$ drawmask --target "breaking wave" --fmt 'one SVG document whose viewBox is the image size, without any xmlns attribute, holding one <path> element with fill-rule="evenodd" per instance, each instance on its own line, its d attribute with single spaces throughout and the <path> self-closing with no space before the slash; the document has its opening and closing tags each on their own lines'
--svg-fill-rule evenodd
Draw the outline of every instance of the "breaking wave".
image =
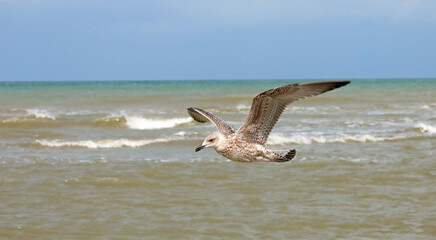
<svg viewBox="0 0 436 240">
<path fill-rule="evenodd" d="M 401 140 L 407 138 L 403 136 L 389 137 L 377 137 L 366 134 L 368 135 L 354 136 L 328 137 L 317 137 L 311 136 L 297 135 L 290 137 L 285 137 L 277 135 L 271 135 L 268 141 L 268 144 L 272 145 L 295 144 L 311 144 L 336 143 L 359 142 L 366 143 L 375 142 L 390 141 Z"/>
<path fill-rule="evenodd" d="M 11 125 L 11 126 L 28 123 L 47 122 L 47 120 L 56 120 L 57 114 L 54 113 L 44 109 L 29 109 L 21 110 L 17 109 L 12 111 L 12 110 L 7 114 L 8 118 L 1 120 L 1 123 L 7 125 Z"/>
<path fill-rule="evenodd" d="M 26 109 L 28 117 L 41 118 L 55 120 L 56 118 L 55 114 L 46 110 L 42 109 Z"/>
<path fill-rule="evenodd" d="M 168 128 L 172 128 L 176 126 L 188 123 L 192 121 L 191 117 L 183 118 L 158 119 L 146 118 L 145 118 L 137 116 L 125 116 L 126 123 L 125 123 L 128 127 L 132 129 L 145 130 L 161 129 Z"/>
<path fill-rule="evenodd" d="M 247 111 L 250 110 L 251 106 L 249 105 L 244 104 L 240 104 L 236 106 L 236 109 L 241 112 L 243 111 Z"/>
<path fill-rule="evenodd" d="M 89 125 L 93 126 L 97 125 L 102 126 L 121 127 L 139 130 L 151 130 L 158 129 L 173 128 L 183 124 L 189 123 L 193 120 L 189 117 L 159 118 L 149 118 L 137 115 L 129 114 L 124 112 L 114 113 L 99 111 L 94 112 L 86 110 L 78 111 L 50 111 L 43 109 L 25 109 L 20 115 L 12 116 L 8 116 L 8 118 L 0 119 L 1 124 L 14 126 L 26 124 L 28 126 L 32 126 L 39 127 L 43 125 L 53 126 L 53 123 L 61 124 L 64 126 L 71 125 Z"/>
<path fill-rule="evenodd" d="M 379 136 L 374 136 L 369 134 L 355 135 L 326 136 L 316 136 L 300 135 L 296 135 L 289 137 L 284 137 L 280 135 L 271 135 L 268 140 L 268 144 L 274 145 L 293 144 L 313 144 L 336 143 L 361 142 L 362 143 L 383 142 L 388 141 L 396 141 L 406 139 L 410 139 L 422 137 L 428 137 L 430 132 L 430 138 L 436 131 L 436 127 L 423 123 L 419 123 L 411 127 L 407 128 L 406 132 L 410 132 L 406 135 L 397 135 L 385 137 Z M 416 134 L 417 131 L 422 134 Z M 411 134 L 411 131 L 416 132 Z"/>
<path fill-rule="evenodd" d="M 428 103 L 430 104 L 426 104 L 419 107 L 421 109 L 432 109 L 436 108 L 436 103 Z"/>
<path fill-rule="evenodd" d="M 415 128 L 419 130 L 420 132 L 425 133 L 436 133 L 436 127 L 430 125 L 428 124 L 420 123 L 416 125 L 415 124 Z"/>
<path fill-rule="evenodd" d="M 96 120 L 96 123 L 110 124 L 127 127 L 131 129 L 140 130 L 150 130 L 159 129 L 172 128 L 184 124 L 191 122 L 193 120 L 189 117 L 177 118 L 148 118 L 136 115 L 130 115 L 124 112 L 114 113 L 108 115 L 107 117 Z"/>
<path fill-rule="evenodd" d="M 158 143 L 162 143 L 171 141 L 174 139 L 157 138 L 159 139 L 145 140 L 130 140 L 126 139 L 108 140 L 92 141 L 94 140 L 72 141 L 50 140 L 36 140 L 36 144 L 37 143 L 43 146 L 50 147 L 81 147 L 93 149 L 105 148 L 107 149 L 111 148 L 132 147 L 139 147 L 152 144 Z"/>
</svg>

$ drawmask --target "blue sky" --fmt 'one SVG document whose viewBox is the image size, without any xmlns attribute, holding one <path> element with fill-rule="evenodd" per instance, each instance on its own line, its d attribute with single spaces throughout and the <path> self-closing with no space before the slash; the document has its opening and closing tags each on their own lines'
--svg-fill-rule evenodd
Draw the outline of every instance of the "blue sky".
<svg viewBox="0 0 436 240">
<path fill-rule="evenodd" d="M 144 1 L 127 1 L 95 0 L 91 1 L 33 0 L 0 0 L 0 81 L 33 80 L 143 80 L 230 79 L 300 79 L 436 77 L 436 0 L 367 0 L 363 1 L 335 0 L 270 0 Z"/>
</svg>

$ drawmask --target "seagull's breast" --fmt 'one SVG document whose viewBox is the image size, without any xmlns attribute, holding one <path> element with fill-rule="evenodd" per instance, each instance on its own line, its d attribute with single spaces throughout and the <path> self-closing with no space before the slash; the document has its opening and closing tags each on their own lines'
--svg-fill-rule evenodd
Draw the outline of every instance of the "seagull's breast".
<svg viewBox="0 0 436 240">
<path fill-rule="evenodd" d="M 234 161 L 246 162 L 259 161 L 267 161 L 267 158 L 265 158 L 265 148 L 258 144 L 250 143 L 243 141 L 239 139 L 234 136 L 229 136 L 226 140 L 221 143 L 219 147 L 216 148 L 216 151 L 221 155 Z"/>
</svg>

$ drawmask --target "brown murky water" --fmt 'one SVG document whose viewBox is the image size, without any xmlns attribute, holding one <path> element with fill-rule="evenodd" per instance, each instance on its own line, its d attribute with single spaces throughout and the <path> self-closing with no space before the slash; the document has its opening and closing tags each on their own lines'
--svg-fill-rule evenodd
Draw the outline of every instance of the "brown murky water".
<svg viewBox="0 0 436 240">
<path fill-rule="evenodd" d="M 204 161 L 191 163 L 175 162 L 102 162 L 73 164 L 66 162 L 53 164 L 41 163 L 29 165 L 16 164 L 0 168 L 1 236 L 13 239 L 219 239 L 227 238 L 242 239 L 433 239 L 436 234 L 436 206 L 435 163 L 424 165 L 418 160 L 404 160 L 399 163 L 377 164 L 372 163 L 326 162 L 295 162 L 291 164 L 271 164 L 263 163 L 245 164 L 232 162 Z"/>
</svg>

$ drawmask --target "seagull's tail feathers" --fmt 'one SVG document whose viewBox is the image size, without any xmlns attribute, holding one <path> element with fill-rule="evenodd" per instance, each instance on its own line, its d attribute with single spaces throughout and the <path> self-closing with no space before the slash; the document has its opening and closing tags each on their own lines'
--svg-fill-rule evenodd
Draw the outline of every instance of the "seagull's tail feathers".
<svg viewBox="0 0 436 240">
<path fill-rule="evenodd" d="M 286 162 L 291 160 L 295 157 L 296 153 L 296 151 L 297 150 L 293 149 L 289 151 L 284 154 L 281 155 L 280 158 L 277 159 L 276 162 Z"/>
</svg>

